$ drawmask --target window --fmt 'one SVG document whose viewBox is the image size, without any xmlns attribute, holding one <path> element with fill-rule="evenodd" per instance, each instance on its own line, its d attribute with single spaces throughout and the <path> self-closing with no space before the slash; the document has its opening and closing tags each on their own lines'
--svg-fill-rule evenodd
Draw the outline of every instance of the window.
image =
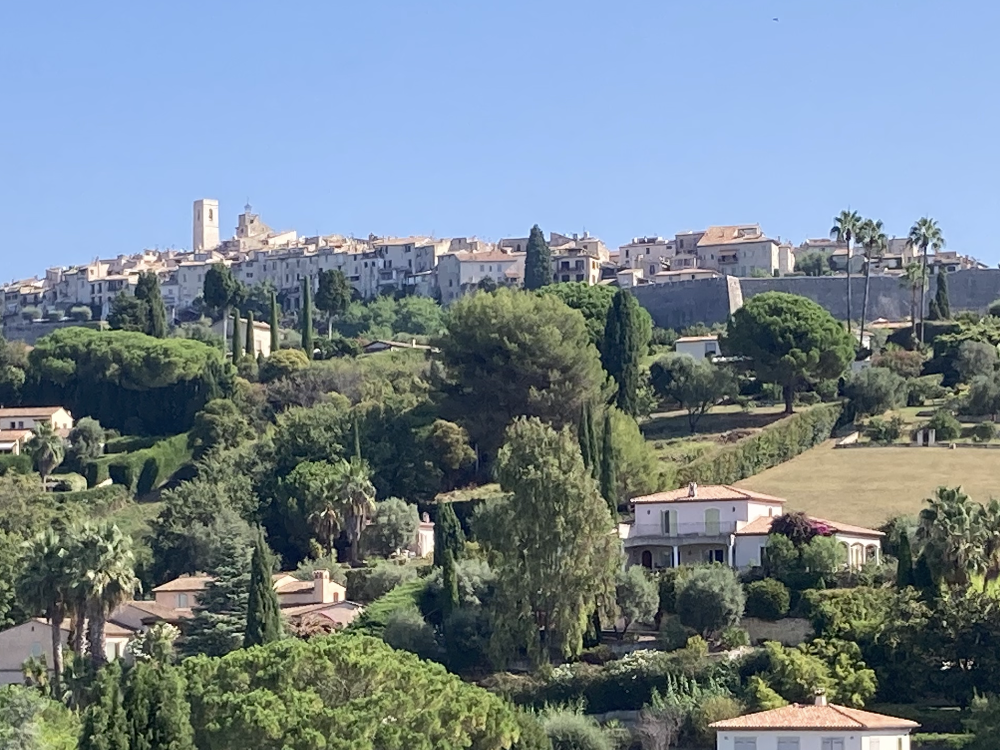
<svg viewBox="0 0 1000 750">
<path fill-rule="evenodd" d="M 798 737 L 793 737 L 789 738 L 779 738 L 777 744 L 777 750 L 799 750 L 800 746 L 799 739 Z M 872 749 L 877 750 L 877 748 Z"/>
<path fill-rule="evenodd" d="M 679 242 L 679 248 L 682 249 L 684 248 L 684 239 L 680 239 Z"/>
<path fill-rule="evenodd" d="M 720 514 L 718 509 L 706 509 L 704 514 L 705 524 L 705 534 L 710 536 L 715 535 L 719 535 L 720 531 Z"/>
<path fill-rule="evenodd" d="M 176 599 L 177 597 L 177 608 L 184 608 L 188 607 L 188 595 L 185 593 L 178 593 Z"/>
<path fill-rule="evenodd" d="M 821 750 L 844 750 L 845 746 L 844 738 L 823 738 L 821 742 Z"/>
<path fill-rule="evenodd" d="M 756 737 L 738 737 L 734 739 L 734 744 L 733 746 L 734 750 L 757 750 Z"/>
<path fill-rule="evenodd" d="M 24 429 L 24 424 L 23 420 L 19 420 L 18 423 L 18 429 Z"/>
<path fill-rule="evenodd" d="M 725 551 L 720 548 L 708 550 L 706 554 L 706 560 L 709 564 L 716 563 L 725 563 Z"/>
<path fill-rule="evenodd" d="M 571 277 L 567 274 L 563 274 L 561 280 L 564 282 L 569 282 Z"/>
<path fill-rule="evenodd" d="M 208 212 L 208 218 L 209 222 L 214 220 L 214 216 L 213 209 L 210 208 Z"/>
<path fill-rule="evenodd" d="M 576 274 L 576 281 L 579 282 L 583 282 L 585 278 L 584 274 Z"/>
</svg>

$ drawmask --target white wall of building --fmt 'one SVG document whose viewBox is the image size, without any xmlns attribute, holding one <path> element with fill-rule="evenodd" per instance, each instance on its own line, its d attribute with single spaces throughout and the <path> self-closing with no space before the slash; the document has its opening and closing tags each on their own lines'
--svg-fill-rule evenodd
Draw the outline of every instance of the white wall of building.
<svg viewBox="0 0 1000 750">
<path fill-rule="evenodd" d="M 797 750 L 910 750 L 910 736 L 906 733 L 902 733 L 897 730 L 881 731 L 863 729 L 844 731 L 743 730 L 739 731 L 719 730 L 717 737 L 717 750 L 794 750 L 795 746 L 790 740 L 798 738 Z M 778 744 L 783 738 L 788 744 Z M 824 740 L 835 742 L 824 744 Z M 755 740 L 751 745 L 748 740 Z M 740 744 L 742 739 L 746 744 Z"/>
</svg>

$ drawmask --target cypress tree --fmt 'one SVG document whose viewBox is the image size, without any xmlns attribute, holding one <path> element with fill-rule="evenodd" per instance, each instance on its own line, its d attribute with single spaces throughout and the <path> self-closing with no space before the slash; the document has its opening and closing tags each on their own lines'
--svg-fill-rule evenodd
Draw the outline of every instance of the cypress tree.
<svg viewBox="0 0 1000 750">
<path fill-rule="evenodd" d="M 902 589 L 914 585 L 914 576 L 911 549 L 907 533 L 904 529 L 900 534 L 898 546 L 898 559 L 896 584 L 898 589 Z"/>
<path fill-rule="evenodd" d="M 590 426 L 590 421 L 588 416 L 589 412 L 589 407 L 585 403 L 582 408 L 578 428 L 578 441 L 580 445 L 581 453 L 585 467 L 590 469 L 595 462 L 591 450 L 592 443 L 589 430 Z"/>
<path fill-rule="evenodd" d="M 273 290 L 270 294 L 270 349 L 272 353 L 276 352 L 280 349 L 279 330 L 279 320 L 278 307 L 276 294 Z"/>
<path fill-rule="evenodd" d="M 551 251 L 545 240 L 543 232 L 536 223 L 531 229 L 526 248 L 524 278 L 524 287 L 529 290 L 535 290 L 551 283 L 553 276 L 551 261 Z"/>
<path fill-rule="evenodd" d="M 940 592 L 940 580 L 933 572 L 927 558 L 926 554 L 921 554 L 917 559 L 913 569 L 913 585 L 923 593 L 924 598 L 931 600 L 936 599 Z"/>
<path fill-rule="evenodd" d="M 128 718 L 123 704 L 121 664 L 115 661 L 100 670 L 93 687 L 93 701 L 87 708 L 83 718 L 79 743 L 79 750 L 130 750 Z"/>
<path fill-rule="evenodd" d="M 276 641 L 281 638 L 281 618 L 278 600 L 272 584 L 270 551 L 267 547 L 262 535 L 257 538 L 252 558 L 246 627 L 243 644 L 245 648 L 256 645 L 262 645 Z"/>
<path fill-rule="evenodd" d="M 618 518 L 617 480 L 612 439 L 612 426 L 610 410 L 605 415 L 603 441 L 601 456 L 600 486 L 601 494 L 608 504 L 613 520 Z"/>
<path fill-rule="evenodd" d="M 252 311 L 248 311 L 246 318 L 246 330 L 244 350 L 244 355 L 253 356 L 255 351 L 254 338 L 254 317 Z"/>
<path fill-rule="evenodd" d="M 313 341 L 312 306 L 310 281 L 307 276 L 303 281 L 302 296 L 301 321 L 301 337 L 302 347 L 308 359 L 312 359 L 314 350 Z"/>
<path fill-rule="evenodd" d="M 357 413 L 355 413 L 353 424 L 354 457 L 356 459 L 360 461 L 362 458 L 360 443 L 360 436 L 359 419 Z"/>
<path fill-rule="evenodd" d="M 157 338 L 165 338 L 167 334 L 166 312 L 157 276 L 153 271 L 139 274 L 135 295 L 136 300 L 142 301 L 146 308 L 146 333 Z"/>
<path fill-rule="evenodd" d="M 641 359 L 648 346 L 650 333 L 641 318 L 641 309 L 635 298 L 626 290 L 620 289 L 615 295 L 608 313 L 602 350 L 602 362 L 606 371 L 612 376 L 618 387 L 615 403 L 619 409 L 632 416 L 637 415 Z"/>
<path fill-rule="evenodd" d="M 456 566 L 454 557 L 450 549 L 446 549 L 443 556 L 442 575 L 442 598 L 441 602 L 442 618 L 446 621 L 451 614 L 459 608 L 459 597 Z"/>
<path fill-rule="evenodd" d="M 233 311 L 233 326 L 231 343 L 232 361 L 235 366 L 242 357 L 242 335 L 241 333 L 239 311 L 235 309 Z"/>
<path fill-rule="evenodd" d="M 462 558 L 464 553 L 465 537 L 462 528 L 451 503 L 440 503 L 436 515 L 434 533 L 435 537 L 434 560 L 434 565 L 443 567 L 446 552 L 450 552 L 454 561 Z"/>
<path fill-rule="evenodd" d="M 938 318 L 936 319 L 945 320 L 949 320 L 951 317 L 949 293 L 947 278 L 948 274 L 943 270 L 938 273 L 934 301 Z"/>
</svg>

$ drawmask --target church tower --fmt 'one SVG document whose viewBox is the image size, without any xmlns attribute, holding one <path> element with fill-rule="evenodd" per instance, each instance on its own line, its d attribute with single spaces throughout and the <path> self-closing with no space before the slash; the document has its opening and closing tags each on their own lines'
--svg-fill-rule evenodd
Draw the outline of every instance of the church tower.
<svg viewBox="0 0 1000 750">
<path fill-rule="evenodd" d="M 192 248 L 195 253 L 213 250 L 219 246 L 220 242 L 218 200 L 212 199 L 200 199 L 193 202 L 193 243 Z"/>
</svg>

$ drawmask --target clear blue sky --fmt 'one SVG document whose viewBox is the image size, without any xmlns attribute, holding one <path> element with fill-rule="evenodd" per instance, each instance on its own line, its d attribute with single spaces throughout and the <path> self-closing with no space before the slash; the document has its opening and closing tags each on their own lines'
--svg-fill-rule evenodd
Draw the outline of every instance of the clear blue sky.
<svg viewBox="0 0 1000 750">
<path fill-rule="evenodd" d="M 0 220 L 0 281 L 42 272 L 45 267 L 159 246 L 190 247 L 191 202 L 200 196 L 220 199 L 223 235 L 229 236 L 247 196 L 269 225 L 311 233 L 476 235 L 489 238 L 523 234 L 537 221 L 545 231 L 590 231 L 615 246 L 634 235 L 673 232 L 721 223 L 760 222 L 768 234 L 794 240 L 825 235 L 836 212 L 848 206 L 883 220 L 890 234 L 904 235 L 912 221 L 926 212 L 939 220 L 951 248 L 1000 262 L 995 229 L 1000 210 L 998 98 L 1000 3 L 874 0 L 526 0 L 81 3 L 38 1 L 7 4 L 0 15 Z"/>
</svg>

